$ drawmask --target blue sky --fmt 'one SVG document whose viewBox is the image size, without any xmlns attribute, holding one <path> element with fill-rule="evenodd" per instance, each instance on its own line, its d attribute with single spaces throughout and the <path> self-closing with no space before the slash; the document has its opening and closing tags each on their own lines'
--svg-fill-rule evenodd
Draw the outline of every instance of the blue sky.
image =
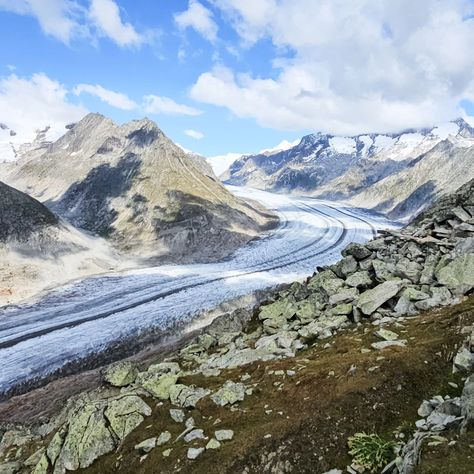
<svg viewBox="0 0 474 474">
<path fill-rule="evenodd" d="M 319 130 L 339 134 L 401 130 L 405 128 L 433 125 L 465 114 L 474 115 L 474 58 L 470 45 L 474 44 L 473 1 L 442 1 L 422 0 L 416 4 L 403 0 L 354 2 L 305 0 L 155 0 L 0 0 L 0 121 L 13 128 L 44 127 L 50 111 L 52 126 L 62 127 L 68 116 L 73 120 L 86 111 L 100 112 L 120 122 L 148 115 L 174 140 L 186 148 L 210 156 L 232 152 L 250 152 L 273 146 L 285 139 L 294 140 L 306 133 Z"/>
</svg>

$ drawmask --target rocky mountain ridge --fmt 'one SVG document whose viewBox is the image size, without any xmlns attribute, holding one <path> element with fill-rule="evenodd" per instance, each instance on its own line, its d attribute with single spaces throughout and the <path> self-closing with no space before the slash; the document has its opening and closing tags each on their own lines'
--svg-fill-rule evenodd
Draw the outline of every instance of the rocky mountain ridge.
<svg viewBox="0 0 474 474">
<path fill-rule="evenodd" d="M 258 235 L 261 231 L 276 223 L 275 218 L 256 205 L 247 203 L 235 197 L 220 184 L 204 159 L 184 153 L 151 121 L 147 119 L 130 122 L 120 126 L 100 114 L 90 114 L 76 124 L 71 124 L 67 133 L 52 144 L 41 141 L 41 146 L 18 149 L 18 161 L 1 164 L 0 173 L 4 181 L 40 200 L 53 211 L 77 227 L 109 240 L 118 251 L 141 258 L 164 259 L 171 261 L 204 261 L 217 260 Z"/>
<path fill-rule="evenodd" d="M 369 134 L 350 137 L 339 137 L 319 133 L 303 137 L 299 144 L 287 150 L 270 154 L 247 155 L 234 162 L 222 179 L 229 183 L 279 191 L 309 193 L 322 198 L 346 201 L 357 206 L 377 209 L 395 219 L 407 219 L 414 216 L 430 203 L 443 194 L 451 192 L 474 177 L 472 164 L 474 157 L 474 128 L 462 119 L 441 126 L 422 130 L 410 130 L 397 134 Z"/>
<path fill-rule="evenodd" d="M 103 387 L 71 399 L 61 413 L 39 427 L 16 427 L 5 432 L 0 447 L 0 456 L 12 472 L 59 473 L 81 468 L 90 473 L 127 472 L 150 472 L 159 462 L 164 472 L 209 472 L 210 466 L 219 466 L 219 472 L 328 472 L 340 474 L 348 456 L 346 444 L 348 437 L 354 458 L 345 472 L 371 472 L 412 473 L 420 461 L 420 446 L 429 441 L 428 446 L 454 446 L 473 433 L 474 421 L 474 349 L 474 311 L 471 297 L 474 287 L 474 179 L 451 196 L 440 201 L 412 224 L 399 231 L 387 231 L 366 244 L 350 244 L 338 263 L 321 269 L 302 283 L 294 283 L 251 312 L 239 310 L 219 318 L 193 340 L 169 358 L 141 369 L 131 362 L 120 362 L 103 370 Z M 357 439 L 375 449 L 385 441 L 354 430 L 390 426 L 395 438 L 384 452 L 377 455 L 355 449 Z M 472 464 L 462 456 L 456 460 L 457 473 L 468 474 Z M 449 380 L 450 394 L 432 393 L 442 385 L 440 373 Z M 414 425 L 412 408 L 421 418 Z M 328 359 L 336 369 L 328 371 Z M 287 405 L 280 406 L 278 399 L 286 400 Z M 418 404 L 410 409 L 406 402 Z M 369 415 L 361 414 L 362 405 Z"/>
</svg>

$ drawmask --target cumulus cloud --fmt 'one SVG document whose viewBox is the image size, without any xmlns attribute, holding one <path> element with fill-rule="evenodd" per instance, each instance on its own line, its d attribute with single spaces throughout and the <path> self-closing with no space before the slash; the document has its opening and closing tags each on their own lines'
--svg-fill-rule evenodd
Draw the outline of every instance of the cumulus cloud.
<svg viewBox="0 0 474 474">
<path fill-rule="evenodd" d="M 267 76 L 254 76 L 251 71 L 244 74 L 219 66 L 200 75 L 191 90 L 191 97 L 203 102 L 229 108 L 236 116 L 255 118 L 260 125 L 288 130 L 311 129 L 343 134 L 373 131 L 394 131 L 409 127 L 420 127 L 451 119 L 460 115 L 459 102 L 474 95 L 474 57 L 468 45 L 474 44 L 474 5 L 468 0 L 423 0 L 414 3 L 408 0 L 359 0 L 352 2 L 341 0 L 262 0 L 258 2 L 247 0 L 212 0 L 240 36 L 243 46 L 248 48 L 263 39 L 270 39 L 275 47 L 274 70 Z"/>
<path fill-rule="evenodd" d="M 194 139 L 199 140 L 203 138 L 204 136 L 204 134 L 202 132 L 191 129 L 188 129 L 183 132 L 186 134 L 186 135 Z"/>
<path fill-rule="evenodd" d="M 103 35 L 109 38 L 121 46 L 138 46 L 145 41 L 144 36 L 140 35 L 130 23 L 126 23 L 122 21 L 119 8 L 113 0 L 91 0 L 89 15 L 95 25 Z"/>
<path fill-rule="evenodd" d="M 92 40 L 97 37 L 107 37 L 121 47 L 132 46 L 138 46 L 153 40 L 154 35 L 149 32 L 140 33 L 129 23 L 123 21 L 119 7 L 114 0 L 90 0 L 88 7 L 77 0 L 0 0 L 0 9 L 23 15 L 27 15 L 35 17 L 44 33 L 68 44 L 72 41 L 80 38 Z"/>
<path fill-rule="evenodd" d="M 0 9 L 9 11 L 23 15 L 29 15 L 35 17 L 44 33 L 57 39 L 65 43 L 69 43 L 72 38 L 84 32 L 84 27 L 80 23 L 80 16 L 84 13 L 84 9 L 75 0 L 0 0 Z"/>
<path fill-rule="evenodd" d="M 77 96 L 84 92 L 97 97 L 104 102 L 114 107 L 124 110 L 132 110 L 137 108 L 137 104 L 126 95 L 122 93 L 112 91 L 105 88 L 99 85 L 84 84 L 80 84 L 74 88 L 74 92 Z"/>
<path fill-rule="evenodd" d="M 200 33 L 203 37 L 212 42 L 214 42 L 217 38 L 217 34 L 218 28 L 216 22 L 214 21 L 212 12 L 196 0 L 189 0 L 188 10 L 175 15 L 175 21 L 179 28 L 183 30 L 191 28 Z"/>
<path fill-rule="evenodd" d="M 0 122 L 5 124 L 9 129 L 4 131 L 0 137 L 0 160 L 11 159 L 13 156 L 11 144 L 28 142 L 34 139 L 37 131 L 49 127 L 48 138 L 55 139 L 65 133 L 65 126 L 69 123 L 79 120 L 89 111 L 83 107 L 71 103 L 68 98 L 68 92 L 65 86 L 41 73 L 28 78 L 20 77 L 14 74 L 4 77 L 0 77 Z M 10 135 L 10 129 L 17 134 Z"/>
<path fill-rule="evenodd" d="M 143 107 L 145 112 L 153 114 L 183 115 L 192 116 L 196 116 L 202 114 L 202 111 L 192 107 L 182 104 L 177 103 L 171 98 L 153 95 L 148 95 L 143 98 Z"/>
</svg>

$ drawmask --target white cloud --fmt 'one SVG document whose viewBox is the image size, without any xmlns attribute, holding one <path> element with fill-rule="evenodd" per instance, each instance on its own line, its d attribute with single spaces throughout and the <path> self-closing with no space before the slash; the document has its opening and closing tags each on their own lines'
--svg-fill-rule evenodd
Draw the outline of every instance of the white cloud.
<svg viewBox="0 0 474 474">
<path fill-rule="evenodd" d="M 190 116 L 195 116 L 200 115 L 202 111 L 186 105 L 177 103 L 173 99 L 166 97 L 162 97 L 154 95 L 148 95 L 143 98 L 143 105 L 145 112 L 153 114 L 185 115 Z"/>
<path fill-rule="evenodd" d="M 133 26 L 129 23 L 124 23 L 121 18 L 119 8 L 113 0 L 91 0 L 89 15 L 92 21 L 102 34 L 108 37 L 121 46 L 138 46 L 144 42 L 145 38 L 137 32 Z"/>
<path fill-rule="evenodd" d="M 78 18 L 83 12 L 83 8 L 74 0 L 0 0 L 0 9 L 9 11 L 23 15 L 27 15 L 34 16 L 37 20 L 45 34 L 52 36 L 65 43 L 69 43 L 73 36 L 83 33 L 84 27 L 80 25 Z"/>
<path fill-rule="evenodd" d="M 256 2 L 249 0 L 211 0 L 229 20 L 247 48 L 263 38 L 269 38 L 275 46 L 274 69 L 267 77 L 239 74 L 225 67 L 217 67 L 200 75 L 190 92 L 193 99 L 230 109 L 236 116 L 254 118 L 260 125 L 289 130 L 311 129 L 343 134 L 371 131 L 395 131 L 403 128 L 425 126 L 448 120 L 460 115 L 459 101 L 474 96 L 474 57 L 468 45 L 474 44 L 474 5 L 468 0 L 424 0 L 414 3 L 410 0 L 357 0 L 353 2 L 342 0 L 263 0 Z"/>
<path fill-rule="evenodd" d="M 186 135 L 194 139 L 199 140 L 203 138 L 204 136 L 204 134 L 202 132 L 191 129 L 188 129 L 183 132 L 186 134 Z"/>
<path fill-rule="evenodd" d="M 99 85 L 84 84 L 80 84 L 74 88 L 74 94 L 79 95 L 84 92 L 92 95 L 97 97 L 104 102 L 114 107 L 124 110 L 132 110 L 137 108 L 137 104 L 126 95 L 122 93 L 112 91 L 105 88 Z"/>
<path fill-rule="evenodd" d="M 216 22 L 214 21 L 212 12 L 196 0 L 189 0 L 188 10 L 175 15 L 175 21 L 179 28 L 183 30 L 190 28 L 194 29 L 210 42 L 214 42 L 217 38 L 217 34 L 218 28 Z"/>
<path fill-rule="evenodd" d="M 90 0 L 90 4 L 87 9 L 79 0 L 0 0 L 0 9 L 23 15 L 29 15 L 36 18 L 44 33 L 68 44 L 73 40 L 83 38 L 93 41 L 97 37 L 107 37 L 121 47 L 132 46 L 138 46 L 154 40 L 157 32 L 149 31 L 141 34 L 129 23 L 124 22 L 121 17 L 120 9 L 114 0 Z"/>
<path fill-rule="evenodd" d="M 0 77 L 0 121 L 9 127 L 8 134 L 4 130 L 0 138 L 0 160 L 11 159 L 13 155 L 10 143 L 16 144 L 31 141 L 36 137 L 36 131 L 49 126 L 48 138 L 55 139 L 65 133 L 65 125 L 80 119 L 88 112 L 84 107 L 75 105 L 68 101 L 67 90 L 63 85 L 44 74 L 34 74 L 31 78 L 22 78 L 14 74 L 4 77 Z M 16 136 L 10 136 L 9 130 L 16 132 Z"/>
</svg>

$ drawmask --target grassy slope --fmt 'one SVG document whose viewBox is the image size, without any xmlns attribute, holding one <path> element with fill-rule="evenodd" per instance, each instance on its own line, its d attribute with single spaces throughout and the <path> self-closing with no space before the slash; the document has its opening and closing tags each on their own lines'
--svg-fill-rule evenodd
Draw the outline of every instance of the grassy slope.
<svg viewBox="0 0 474 474">
<path fill-rule="evenodd" d="M 252 376 L 245 384 L 256 384 L 254 394 L 248 397 L 234 410 L 219 408 L 209 400 L 205 400 L 189 413 L 209 437 L 215 429 L 231 428 L 235 431 L 234 440 L 226 443 L 217 451 L 207 451 L 195 461 L 186 460 L 187 443 L 179 442 L 154 449 L 141 464 L 134 444 L 166 430 L 177 436 L 183 428 L 171 420 L 168 414 L 169 404 L 158 406 L 152 400 L 148 400 L 154 409 L 152 415 L 128 437 L 118 451 L 102 458 L 84 472 L 92 474 L 177 472 L 196 473 L 219 473 L 248 472 L 270 472 L 261 467 L 267 464 L 281 470 L 288 462 L 297 473 L 321 473 L 335 467 L 343 468 L 351 462 L 347 452 L 347 438 L 358 431 L 376 432 L 391 439 L 394 431 L 411 432 L 418 417 L 416 411 L 422 400 L 438 394 L 456 396 L 461 391 L 448 385 L 449 381 L 461 384 L 461 376 L 451 374 L 453 353 L 463 337 L 459 334 L 459 327 L 474 323 L 474 297 L 459 305 L 430 312 L 391 328 L 409 340 L 407 348 L 391 348 L 381 352 L 361 353 L 361 348 L 367 348 L 377 339 L 373 334 L 374 327 L 369 324 L 339 334 L 330 339 L 318 343 L 294 358 L 276 362 L 259 363 L 225 372 L 216 378 L 191 377 L 183 382 L 214 388 L 229 379 L 236 381 L 246 372 Z M 455 447 L 429 454 L 419 473 L 472 473 L 472 432 L 468 441 L 461 441 Z M 269 370 L 296 370 L 295 376 L 269 375 Z M 174 448 L 169 458 L 162 457 L 162 451 L 169 447 Z M 323 348 L 327 342 L 332 343 L 330 348 Z M 270 439 L 263 438 L 268 433 L 273 434 Z M 376 370 L 369 372 L 369 368 L 379 366 Z M 213 425 L 218 418 L 222 422 Z"/>
</svg>

